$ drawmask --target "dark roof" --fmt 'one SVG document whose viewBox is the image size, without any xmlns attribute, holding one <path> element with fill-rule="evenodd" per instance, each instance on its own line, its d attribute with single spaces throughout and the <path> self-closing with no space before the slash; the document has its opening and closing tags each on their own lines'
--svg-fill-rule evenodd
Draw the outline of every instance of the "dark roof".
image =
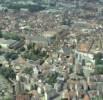
<svg viewBox="0 0 103 100">
<path fill-rule="evenodd" d="M 14 43 L 10 45 L 9 46 L 10 49 L 17 49 L 22 47 L 25 43 L 25 41 L 24 40 L 20 40 L 20 41 Z"/>
<path fill-rule="evenodd" d="M 63 47 L 64 54 L 68 55 L 69 53 L 70 55 L 71 49 L 67 47 Z"/>
</svg>

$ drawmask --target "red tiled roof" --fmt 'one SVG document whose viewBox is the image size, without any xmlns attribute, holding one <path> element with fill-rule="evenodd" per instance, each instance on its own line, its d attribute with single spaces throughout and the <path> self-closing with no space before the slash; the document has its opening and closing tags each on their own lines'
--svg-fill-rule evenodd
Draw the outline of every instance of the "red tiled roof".
<svg viewBox="0 0 103 100">
<path fill-rule="evenodd" d="M 82 52 L 88 52 L 89 50 L 89 44 L 83 43 L 82 42 L 79 46 L 78 50 Z"/>
<path fill-rule="evenodd" d="M 28 95 L 17 95 L 16 98 L 16 100 L 30 100 L 30 96 Z"/>
<path fill-rule="evenodd" d="M 83 99 L 84 100 L 90 100 L 90 97 L 87 95 L 85 95 Z"/>
</svg>

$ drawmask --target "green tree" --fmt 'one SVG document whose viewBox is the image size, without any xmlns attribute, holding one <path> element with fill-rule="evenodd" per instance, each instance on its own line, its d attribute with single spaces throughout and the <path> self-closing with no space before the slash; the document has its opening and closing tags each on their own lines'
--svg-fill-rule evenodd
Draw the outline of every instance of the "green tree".
<svg viewBox="0 0 103 100">
<path fill-rule="evenodd" d="M 52 86 L 55 82 L 56 83 L 58 75 L 60 74 L 56 72 L 55 73 L 49 74 L 47 78 L 47 83 L 51 84 Z"/>
<path fill-rule="evenodd" d="M 60 99 L 63 100 L 68 100 L 68 98 L 62 98 L 64 99 Z"/>
<path fill-rule="evenodd" d="M 103 55 L 102 53 L 98 53 L 94 55 L 94 59 L 95 59 L 97 66 L 99 64 L 103 64 L 103 59 L 102 61 Z"/>
<path fill-rule="evenodd" d="M 20 48 L 20 52 L 24 52 L 25 51 L 25 47 L 21 47 L 23 48 Z"/>
<path fill-rule="evenodd" d="M 36 61 L 35 60 L 41 59 L 45 57 L 46 59 L 48 57 L 46 53 L 47 52 L 41 52 L 39 49 L 35 50 L 34 50 L 32 45 L 29 45 L 28 47 L 28 51 L 27 51 L 23 54 L 23 58 L 32 60 Z"/>
<path fill-rule="evenodd" d="M 103 65 L 97 65 L 95 69 L 95 73 L 98 74 L 103 74 Z"/>
<path fill-rule="evenodd" d="M 3 36 L 1 30 L 0 33 L 0 38 L 4 37 Z"/>
<path fill-rule="evenodd" d="M 23 72 L 27 74 L 32 75 L 33 73 L 33 68 L 31 67 L 26 67 Z"/>
<path fill-rule="evenodd" d="M 32 47 L 32 45 L 30 43 L 28 46 L 27 44 L 27 48 L 29 51 Z"/>
<path fill-rule="evenodd" d="M 0 50 L 2 48 L 1 44 L 0 46 Z"/>
<path fill-rule="evenodd" d="M 11 79 L 15 79 L 16 78 L 16 74 L 13 69 L 9 67 L 9 68 L 4 67 L 0 67 L 0 74 L 4 76 L 5 78 L 9 80 L 11 77 Z"/>
<path fill-rule="evenodd" d="M 6 39 L 11 39 L 19 41 L 21 39 L 20 36 L 19 36 L 15 33 L 11 33 L 13 32 L 9 33 L 8 32 L 2 35 L 2 37 Z"/>
<path fill-rule="evenodd" d="M 7 61 L 12 60 L 14 60 L 18 58 L 18 54 L 16 53 L 8 52 L 5 54 L 5 59 L 6 57 Z"/>
</svg>

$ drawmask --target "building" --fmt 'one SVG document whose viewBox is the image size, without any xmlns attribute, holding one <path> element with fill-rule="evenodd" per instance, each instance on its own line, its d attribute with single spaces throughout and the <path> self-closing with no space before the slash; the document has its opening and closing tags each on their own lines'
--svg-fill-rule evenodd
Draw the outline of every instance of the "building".
<svg viewBox="0 0 103 100">
<path fill-rule="evenodd" d="M 30 100 L 30 96 L 28 95 L 17 95 L 16 98 L 16 100 Z"/>
<path fill-rule="evenodd" d="M 11 49 L 16 49 L 14 50 L 21 48 L 25 43 L 25 41 L 24 40 L 20 40 L 20 41 L 15 42 L 9 45 L 10 50 Z"/>
<path fill-rule="evenodd" d="M 90 97 L 87 95 L 85 95 L 83 99 L 84 100 L 90 100 Z"/>
<path fill-rule="evenodd" d="M 48 39 L 45 38 L 45 37 L 38 35 L 34 36 L 26 36 L 26 44 L 33 43 L 35 43 L 37 45 L 41 45 L 45 47 L 46 46 L 48 46 L 48 41 L 49 43 Z"/>
<path fill-rule="evenodd" d="M 78 47 L 77 51 L 76 49 L 75 52 L 76 64 L 78 62 L 79 63 L 83 66 L 87 66 L 85 68 L 92 70 L 95 68 L 95 64 L 94 53 L 90 52 L 90 45 L 85 43 L 81 43 Z"/>
<path fill-rule="evenodd" d="M 9 48 L 10 45 L 16 42 L 16 40 L 10 40 L 12 39 L 6 40 L 2 38 L 0 40 L 0 46 L 5 49 Z"/>
<path fill-rule="evenodd" d="M 44 32 L 43 34 L 40 34 L 46 38 L 51 38 L 57 35 L 59 33 L 55 31 L 48 31 Z"/>
</svg>

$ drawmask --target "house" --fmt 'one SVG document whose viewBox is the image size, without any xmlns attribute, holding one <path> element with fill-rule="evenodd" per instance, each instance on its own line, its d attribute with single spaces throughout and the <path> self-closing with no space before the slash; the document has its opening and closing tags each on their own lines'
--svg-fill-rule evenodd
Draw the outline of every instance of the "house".
<svg viewBox="0 0 103 100">
<path fill-rule="evenodd" d="M 76 92 L 74 91 L 68 91 L 66 88 L 63 92 L 62 97 L 62 99 L 67 100 L 78 100 L 76 94 Z"/>
<path fill-rule="evenodd" d="M 96 67 L 96 60 L 95 56 L 98 52 L 102 52 L 103 48 L 102 50 L 103 45 L 102 42 L 102 37 L 99 33 L 98 35 L 95 36 L 97 37 L 91 38 L 87 41 L 86 40 L 88 39 L 85 40 L 85 37 L 82 37 L 84 40 L 81 40 L 80 43 L 79 42 L 75 51 L 74 50 L 75 54 L 75 58 L 76 58 L 75 62 L 80 63 L 78 64 L 82 65 L 83 71 L 86 76 L 89 75 L 89 74 L 94 72 Z M 101 60 L 102 62 L 102 59 Z"/>
<path fill-rule="evenodd" d="M 71 48 L 70 48 L 66 45 L 65 45 L 58 50 L 57 51 L 59 55 L 63 55 L 67 57 L 69 57 L 71 52 Z"/>
<path fill-rule="evenodd" d="M 83 99 L 84 100 L 90 100 L 90 97 L 87 95 L 85 95 Z"/>
<path fill-rule="evenodd" d="M 55 34 L 56 36 L 58 32 L 54 31 L 47 31 L 43 33 L 42 36 L 44 36 L 46 38 L 51 38 L 55 36 Z"/>
<path fill-rule="evenodd" d="M 87 43 L 80 43 L 77 49 L 76 51 L 75 49 L 75 55 L 76 61 L 74 62 L 78 63 L 78 61 L 80 65 L 81 64 L 82 66 L 86 66 L 82 68 L 84 69 L 94 71 L 95 65 L 94 53 L 90 52 L 90 48 L 91 48 L 89 44 Z"/>
<path fill-rule="evenodd" d="M 62 95 L 62 99 L 66 100 L 64 99 L 69 100 L 70 100 L 69 97 L 70 99 L 68 90 L 64 90 Z"/>
</svg>

